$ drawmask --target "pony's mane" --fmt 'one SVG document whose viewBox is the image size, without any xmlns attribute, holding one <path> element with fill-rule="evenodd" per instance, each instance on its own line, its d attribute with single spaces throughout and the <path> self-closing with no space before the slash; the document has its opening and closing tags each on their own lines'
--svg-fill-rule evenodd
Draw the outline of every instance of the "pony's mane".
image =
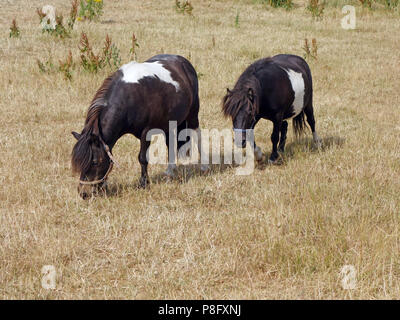
<svg viewBox="0 0 400 320">
<path fill-rule="evenodd" d="M 253 116 L 259 109 L 259 98 L 261 91 L 259 82 L 257 78 L 253 75 L 252 75 L 244 79 L 243 80 L 241 76 L 233 89 L 228 91 L 224 97 L 222 103 L 222 109 L 225 117 L 231 117 L 234 119 L 241 108 L 247 105 L 251 111 Z M 249 94 L 250 89 L 251 90 L 253 99 L 250 99 Z"/>
<path fill-rule="evenodd" d="M 267 57 L 259 60 L 250 65 L 243 73 L 239 78 L 233 90 L 229 90 L 229 89 L 222 102 L 222 110 L 225 117 L 229 117 L 235 118 L 240 109 L 244 106 L 249 106 L 253 116 L 258 112 L 259 108 L 259 101 L 261 94 L 261 88 L 260 83 L 256 75 L 259 70 L 265 68 L 266 64 L 270 64 L 274 63 L 272 57 Z M 251 90 L 253 99 L 250 99 L 249 94 L 250 89 Z"/>
<path fill-rule="evenodd" d="M 91 165 L 93 153 L 92 155 L 91 141 L 92 134 L 100 136 L 99 121 L 99 117 L 104 108 L 107 107 L 107 102 L 105 96 L 111 85 L 115 75 L 115 72 L 106 79 L 96 93 L 88 109 L 84 127 L 78 140 L 73 149 L 71 163 L 73 172 L 77 173 L 82 172 L 87 172 Z"/>
</svg>

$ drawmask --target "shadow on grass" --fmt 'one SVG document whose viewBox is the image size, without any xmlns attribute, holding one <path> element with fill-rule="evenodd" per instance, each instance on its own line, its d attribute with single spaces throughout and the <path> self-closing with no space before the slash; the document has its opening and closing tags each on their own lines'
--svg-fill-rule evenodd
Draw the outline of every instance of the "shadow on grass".
<svg viewBox="0 0 400 320">
<path fill-rule="evenodd" d="M 118 197 L 125 193 L 134 190 L 141 190 L 145 191 L 150 190 L 152 184 L 167 184 L 171 182 L 176 182 L 183 184 L 187 183 L 191 178 L 202 176 L 208 176 L 222 173 L 227 170 L 238 167 L 238 165 L 232 164 L 223 164 L 223 154 L 220 157 L 220 164 L 209 164 L 209 170 L 205 173 L 201 172 L 199 164 L 182 164 L 178 165 L 175 177 L 172 178 L 167 176 L 163 173 L 159 173 L 154 175 L 150 175 L 150 184 L 144 189 L 139 186 L 139 179 L 137 182 L 125 183 L 114 183 L 108 186 L 105 195 L 108 197 Z M 312 139 L 304 137 L 296 140 L 286 145 L 285 152 L 280 154 L 280 158 L 275 165 L 284 166 L 290 159 L 294 159 L 299 153 L 308 154 L 323 152 L 335 146 L 342 146 L 345 140 L 344 138 L 332 136 L 330 137 L 322 138 L 322 147 L 320 148 L 315 147 Z M 263 170 L 270 166 L 268 159 L 271 152 L 263 153 L 263 160 L 257 163 L 255 168 L 259 170 Z"/>
<path fill-rule="evenodd" d="M 344 138 L 333 136 L 322 138 L 322 148 L 317 148 L 314 143 L 312 138 L 308 138 L 304 137 L 288 144 L 287 145 L 284 153 L 287 158 L 293 158 L 295 154 L 296 150 L 302 149 L 311 153 L 325 152 L 334 146 L 339 146 L 339 147 L 343 145 L 345 140 Z"/>
<path fill-rule="evenodd" d="M 200 164 L 179 164 L 177 167 L 176 173 L 174 177 L 170 177 L 166 176 L 164 172 L 158 173 L 154 175 L 149 174 L 150 183 L 145 189 L 140 186 L 139 181 L 135 182 L 127 183 L 115 183 L 108 185 L 106 191 L 102 193 L 108 197 L 119 197 L 124 193 L 133 190 L 141 190 L 145 191 L 151 189 L 151 185 L 156 184 L 167 184 L 171 182 L 177 182 L 181 184 L 185 184 L 191 179 L 195 177 L 204 176 L 208 176 L 218 174 L 230 169 L 238 166 L 234 164 L 223 164 L 223 158 L 221 155 L 220 160 L 220 164 L 209 164 L 209 168 L 206 172 L 202 172 L 200 168 Z M 167 167 L 166 165 L 164 171 Z M 211 163 L 211 156 L 210 161 Z"/>
<path fill-rule="evenodd" d="M 340 137 L 334 136 L 322 138 L 322 148 L 317 148 L 314 143 L 312 138 L 304 137 L 296 140 L 286 145 L 284 153 L 280 153 L 280 157 L 274 165 L 280 166 L 284 166 L 290 159 L 294 159 L 299 153 L 306 154 L 311 154 L 315 153 L 324 152 L 335 146 L 343 146 L 345 139 Z M 265 154 L 263 154 L 263 161 L 259 162 L 256 168 L 262 170 L 271 165 L 267 162 L 272 152 L 268 152 Z"/>
</svg>

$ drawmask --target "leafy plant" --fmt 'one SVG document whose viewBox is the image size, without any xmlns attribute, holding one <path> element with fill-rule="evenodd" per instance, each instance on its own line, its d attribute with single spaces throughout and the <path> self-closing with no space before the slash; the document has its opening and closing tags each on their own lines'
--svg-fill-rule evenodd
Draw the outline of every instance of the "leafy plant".
<svg viewBox="0 0 400 320">
<path fill-rule="evenodd" d="M 269 5 L 275 8 L 282 7 L 282 8 L 286 8 L 287 10 L 291 9 L 293 5 L 292 0 L 268 0 Z M 267 0 L 263 0 L 265 1 Z"/>
<path fill-rule="evenodd" d="M 36 60 L 39 70 L 41 73 L 52 74 L 56 73 L 57 71 L 62 73 L 64 77 L 65 80 L 72 80 L 72 70 L 74 66 L 71 50 L 69 53 L 67 57 L 64 61 L 59 60 L 59 64 L 58 68 L 54 65 L 53 60 L 51 54 L 50 54 L 48 59 L 47 60 L 43 62 L 39 59 Z"/>
<path fill-rule="evenodd" d="M 398 7 L 400 3 L 400 0 L 385 0 L 383 1 L 387 9 L 394 9 Z"/>
<path fill-rule="evenodd" d="M 37 59 L 37 64 L 41 73 L 46 73 L 48 74 L 54 71 L 54 65 L 52 61 L 52 60 L 51 56 L 47 61 L 43 62 L 41 60 Z"/>
<path fill-rule="evenodd" d="M 184 14 L 192 15 L 193 7 L 191 3 L 187 0 L 181 2 L 180 0 L 176 0 L 175 3 L 175 7 L 177 12 Z"/>
<path fill-rule="evenodd" d="M 235 27 L 238 28 L 239 28 L 239 13 L 237 12 L 235 19 Z"/>
<path fill-rule="evenodd" d="M 372 1 L 374 0 L 359 0 L 363 7 L 368 7 L 370 10 L 372 7 Z"/>
<path fill-rule="evenodd" d="M 103 13 L 103 9 L 104 5 L 103 0 L 82 0 L 80 1 L 79 20 L 86 19 L 90 20 L 88 21 L 98 20 L 99 18 Z"/>
<path fill-rule="evenodd" d="M 16 20 L 17 19 L 13 19 L 12 22 L 11 27 L 10 25 L 10 30 L 9 37 L 12 38 L 12 37 L 16 38 L 20 37 L 20 31 L 17 25 Z"/>
<path fill-rule="evenodd" d="M 325 3 L 320 3 L 319 0 L 309 0 L 307 8 L 311 13 L 313 18 L 320 19 L 322 19 L 323 14 L 325 6 Z"/>
</svg>

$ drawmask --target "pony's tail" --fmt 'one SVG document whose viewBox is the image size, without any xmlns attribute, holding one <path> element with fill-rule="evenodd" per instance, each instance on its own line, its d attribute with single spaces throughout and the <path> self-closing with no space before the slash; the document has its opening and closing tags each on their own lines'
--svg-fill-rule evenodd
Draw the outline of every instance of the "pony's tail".
<svg viewBox="0 0 400 320">
<path fill-rule="evenodd" d="M 305 130 L 307 127 L 304 116 L 304 111 L 302 111 L 302 112 L 295 117 L 294 117 L 292 122 L 293 126 L 293 129 L 296 137 L 299 138 L 303 133 L 304 135 Z"/>
</svg>

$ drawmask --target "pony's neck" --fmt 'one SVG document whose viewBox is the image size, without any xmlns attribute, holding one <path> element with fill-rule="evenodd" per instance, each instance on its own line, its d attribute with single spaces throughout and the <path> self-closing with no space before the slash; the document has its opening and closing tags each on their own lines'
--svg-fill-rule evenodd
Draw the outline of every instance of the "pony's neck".
<svg viewBox="0 0 400 320">
<path fill-rule="evenodd" d="M 124 133 L 120 131 L 121 125 L 120 123 L 117 123 L 116 117 L 114 117 L 110 116 L 110 110 L 104 110 L 99 116 L 99 120 L 98 120 L 100 132 L 102 139 L 109 147 L 111 151 L 115 144 L 118 140 L 123 134 Z"/>
</svg>

